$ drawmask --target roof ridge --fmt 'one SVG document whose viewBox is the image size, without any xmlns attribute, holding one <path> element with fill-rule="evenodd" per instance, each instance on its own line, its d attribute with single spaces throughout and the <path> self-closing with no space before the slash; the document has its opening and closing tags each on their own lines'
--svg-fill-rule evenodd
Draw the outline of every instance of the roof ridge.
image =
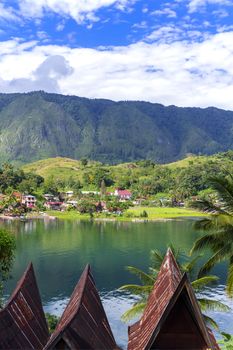
<svg viewBox="0 0 233 350">
<path fill-rule="evenodd" d="M 6 304 L 4 308 L 5 308 L 11 304 L 14 300 L 14 299 L 19 292 L 22 287 L 24 283 L 24 282 L 29 275 L 30 271 L 33 276 L 34 279 L 37 286 L 38 287 L 35 275 L 33 264 L 34 263 L 30 262 L 27 267 L 20 279 L 17 283 L 17 284 Z M 0 310 L 0 311 L 1 312 L 4 309 Z"/>
<path fill-rule="evenodd" d="M 74 318 L 76 317 L 80 310 L 80 306 L 82 302 L 83 297 L 86 286 L 86 282 L 89 276 L 93 279 L 90 273 L 90 264 L 87 264 L 84 269 L 80 277 L 78 282 L 75 287 L 71 295 L 68 303 L 65 308 L 59 321 L 55 329 L 47 343 L 45 349 L 50 345 L 50 342 L 53 343 L 55 339 L 63 334 L 64 331 L 67 326 L 71 324 Z M 72 301 L 78 292 L 81 284 L 81 290 L 79 291 L 80 295 L 77 305 L 75 305 L 76 313 L 70 313 L 71 315 L 70 319 L 68 314 L 67 320 L 66 318 L 66 313 L 68 312 L 69 308 L 69 307 L 72 303 Z"/>
</svg>

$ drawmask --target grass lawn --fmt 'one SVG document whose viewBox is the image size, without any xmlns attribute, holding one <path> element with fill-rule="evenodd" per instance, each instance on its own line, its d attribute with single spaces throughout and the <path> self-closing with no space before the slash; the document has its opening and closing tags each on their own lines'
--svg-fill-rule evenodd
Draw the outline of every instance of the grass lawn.
<svg viewBox="0 0 233 350">
<path fill-rule="evenodd" d="M 206 216 L 206 214 L 202 212 L 197 211 L 190 209 L 182 208 L 156 207 L 136 207 L 128 209 L 126 213 L 131 213 L 135 216 L 140 216 L 140 215 L 144 210 L 146 211 L 148 215 L 148 219 L 160 219 L 167 218 L 188 217 L 195 217 Z"/>
<path fill-rule="evenodd" d="M 144 219 L 153 220 L 160 219 L 164 219 L 184 217 L 199 217 L 207 215 L 201 212 L 183 208 L 172 208 L 150 207 L 144 207 L 136 207 L 128 209 L 122 216 L 106 215 L 105 213 L 99 214 L 94 214 L 94 219 L 114 219 L 118 221 L 130 221 L 136 218 L 140 218 L 140 214 L 144 211 L 146 211 L 149 217 L 140 219 Z M 52 216 L 54 216 L 60 219 L 79 220 L 86 220 L 90 219 L 90 214 L 80 214 L 79 212 L 75 211 L 62 212 L 58 211 L 50 211 L 46 213 Z M 129 216 L 132 215 L 132 217 Z"/>
<path fill-rule="evenodd" d="M 77 211 L 63 211 L 65 212 L 57 211 L 46 211 L 46 212 L 48 215 L 56 217 L 60 219 L 69 220 L 86 220 L 90 219 L 90 215 L 88 214 L 81 214 Z"/>
</svg>

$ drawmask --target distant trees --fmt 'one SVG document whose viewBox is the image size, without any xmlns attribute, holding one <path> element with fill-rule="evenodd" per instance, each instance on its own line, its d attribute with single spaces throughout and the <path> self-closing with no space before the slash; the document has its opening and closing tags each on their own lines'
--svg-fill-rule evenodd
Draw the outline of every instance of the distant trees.
<svg viewBox="0 0 233 350">
<path fill-rule="evenodd" d="M 25 173 L 22 169 L 18 169 L 14 168 L 14 166 L 8 163 L 4 163 L 1 168 L 0 171 L 0 190 L 3 194 L 4 193 L 15 190 L 20 190 L 18 191 L 29 193 L 33 193 L 37 188 L 43 184 L 44 180 L 42 176 L 32 173 Z"/>
</svg>

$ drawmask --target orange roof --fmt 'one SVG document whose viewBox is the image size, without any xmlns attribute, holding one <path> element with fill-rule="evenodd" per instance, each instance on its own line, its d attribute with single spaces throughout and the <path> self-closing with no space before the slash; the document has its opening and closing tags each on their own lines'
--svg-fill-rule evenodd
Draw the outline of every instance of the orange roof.
<svg viewBox="0 0 233 350">
<path fill-rule="evenodd" d="M 45 349 L 53 349 L 58 344 L 64 344 L 73 349 L 107 349 L 109 350 L 117 348 L 113 335 L 104 310 L 92 276 L 90 270 L 90 266 L 87 265 L 80 279 L 60 320 Z"/>
<path fill-rule="evenodd" d="M 0 312 L 0 349 L 43 349 L 49 337 L 48 329 L 43 310 L 34 272 L 32 264 L 30 264 L 20 280 L 10 299 L 5 307 Z"/>
<path fill-rule="evenodd" d="M 185 350 L 185 341 L 187 346 L 187 340 L 199 344 L 199 348 L 204 349 L 219 349 L 212 333 L 205 325 L 199 306 L 192 288 L 186 274 L 182 277 L 181 272 L 170 249 L 168 249 L 152 291 L 148 299 L 148 303 L 140 320 L 129 328 L 129 333 L 128 350 L 141 350 L 154 348 L 173 349 L 181 348 Z"/>
</svg>

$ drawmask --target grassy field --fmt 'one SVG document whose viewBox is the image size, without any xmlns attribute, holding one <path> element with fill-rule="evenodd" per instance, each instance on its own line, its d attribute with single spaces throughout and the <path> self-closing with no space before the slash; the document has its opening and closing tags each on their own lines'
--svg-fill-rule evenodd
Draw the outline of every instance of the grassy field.
<svg viewBox="0 0 233 350">
<path fill-rule="evenodd" d="M 175 162 L 164 164 L 164 166 L 169 168 L 172 170 L 179 168 L 187 168 L 189 165 L 193 163 L 198 164 L 203 164 L 208 161 L 208 162 L 221 163 L 222 161 L 222 159 L 220 159 L 214 155 L 212 156 L 197 156 L 193 155 L 177 161 Z"/>
<path fill-rule="evenodd" d="M 107 219 L 111 220 L 113 219 L 119 221 L 134 221 L 135 219 L 150 220 L 169 219 L 185 217 L 196 217 L 207 216 L 204 213 L 188 209 L 180 208 L 171 208 L 149 207 L 136 207 L 127 210 L 122 216 L 108 215 L 104 213 L 98 214 L 94 214 L 94 219 Z M 79 212 L 75 211 L 62 212 L 56 211 L 49 211 L 48 214 L 56 217 L 60 219 L 77 220 L 90 220 L 90 214 L 80 214 Z M 149 216 L 145 218 L 143 218 L 139 215 L 144 212 L 142 211 L 146 211 Z"/>
<path fill-rule="evenodd" d="M 23 166 L 22 169 L 26 172 L 33 172 L 45 178 L 46 179 L 50 177 L 54 177 L 54 179 L 59 179 L 63 180 L 69 178 L 71 175 L 74 179 L 81 180 L 83 175 L 84 169 L 87 170 L 93 168 L 100 163 L 93 161 L 88 161 L 88 165 L 85 166 L 85 169 L 79 160 L 70 159 L 70 158 L 57 157 L 55 158 L 50 158 L 43 160 L 37 161 Z"/>
<path fill-rule="evenodd" d="M 125 212 L 127 213 L 131 213 L 135 216 L 140 218 L 140 214 L 144 211 L 146 211 L 148 215 L 148 219 L 152 220 L 155 219 L 173 218 L 184 217 L 196 217 L 205 216 L 207 215 L 201 212 L 189 209 L 181 208 L 177 208 L 157 207 L 135 207 L 130 209 L 129 209 Z"/>
</svg>

